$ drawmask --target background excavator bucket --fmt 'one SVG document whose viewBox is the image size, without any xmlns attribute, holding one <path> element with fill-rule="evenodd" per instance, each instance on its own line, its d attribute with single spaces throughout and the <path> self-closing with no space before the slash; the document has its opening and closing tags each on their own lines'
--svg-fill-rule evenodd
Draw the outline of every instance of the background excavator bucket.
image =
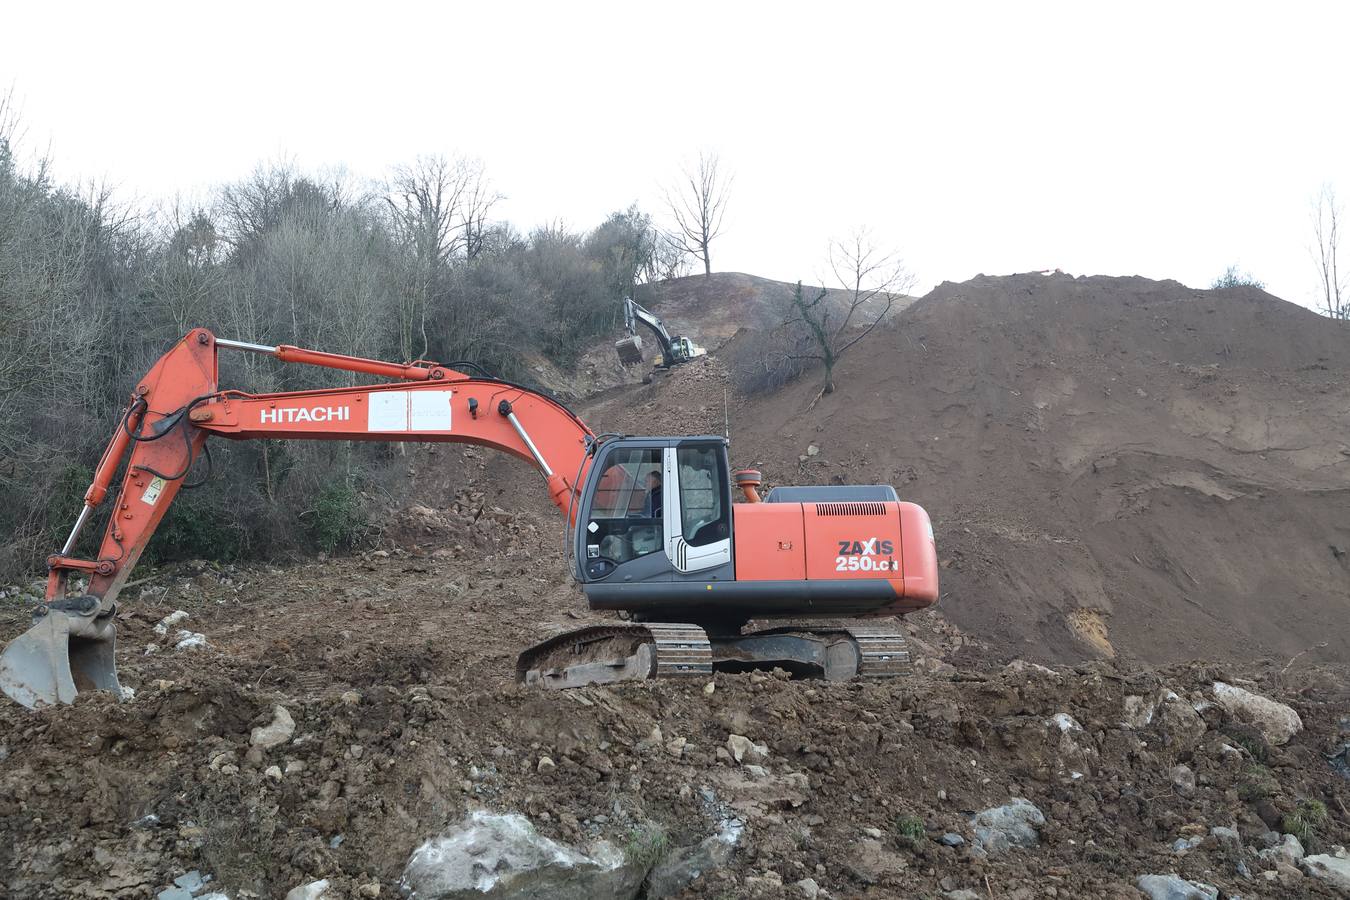
<svg viewBox="0 0 1350 900">
<path fill-rule="evenodd" d="M 77 610 L 60 609 L 54 606 L 39 608 L 35 625 L 12 641 L 0 655 L 0 688 L 7 696 L 26 707 L 32 708 L 73 702 L 80 690 L 109 690 L 120 700 L 122 693 L 115 666 L 115 628 L 111 615 L 99 617 Z M 86 598 L 94 601 L 93 610 L 99 609 L 95 598 Z"/>
<path fill-rule="evenodd" d="M 622 365 L 634 365 L 642 363 L 642 343 L 640 337 L 633 335 L 615 342 L 615 348 Z"/>
</svg>

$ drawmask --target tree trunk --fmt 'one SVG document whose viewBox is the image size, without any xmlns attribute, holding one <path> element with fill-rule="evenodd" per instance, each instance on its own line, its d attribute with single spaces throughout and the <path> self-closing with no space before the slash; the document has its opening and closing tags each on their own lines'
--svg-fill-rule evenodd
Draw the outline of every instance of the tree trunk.
<svg viewBox="0 0 1350 900">
<path fill-rule="evenodd" d="M 709 247 L 707 242 L 702 243 L 702 257 L 705 268 L 705 278 L 710 278 L 711 273 L 710 256 Z"/>
</svg>

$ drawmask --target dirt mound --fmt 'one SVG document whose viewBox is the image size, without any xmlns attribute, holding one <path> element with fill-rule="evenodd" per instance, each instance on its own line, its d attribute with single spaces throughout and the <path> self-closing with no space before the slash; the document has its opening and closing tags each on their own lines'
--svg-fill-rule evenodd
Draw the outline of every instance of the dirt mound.
<svg viewBox="0 0 1350 900">
<path fill-rule="evenodd" d="M 1343 608 L 1350 581 L 1350 329 L 1257 290 L 1196 291 L 1175 283 L 1133 278 L 1075 278 L 1059 274 L 986 278 L 941 286 L 855 348 L 836 372 L 840 390 L 809 407 L 819 388 L 808 378 L 773 396 L 744 403 L 731 420 L 737 463 L 758 464 L 773 483 L 886 482 L 926 507 L 933 517 L 944 574 L 943 613 L 994 653 L 1063 660 L 1111 651 L 1154 662 L 1261 656 L 1343 659 L 1350 646 Z"/>
</svg>

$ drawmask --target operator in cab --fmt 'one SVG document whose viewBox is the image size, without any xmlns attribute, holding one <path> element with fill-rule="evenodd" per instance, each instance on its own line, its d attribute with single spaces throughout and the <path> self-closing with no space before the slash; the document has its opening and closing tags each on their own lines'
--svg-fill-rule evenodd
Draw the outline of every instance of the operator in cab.
<svg viewBox="0 0 1350 900">
<path fill-rule="evenodd" d="M 646 518 L 661 518 L 663 509 L 662 496 L 662 481 L 660 473 L 656 471 L 652 471 L 647 474 L 648 490 L 643 505 L 642 516 Z"/>
</svg>

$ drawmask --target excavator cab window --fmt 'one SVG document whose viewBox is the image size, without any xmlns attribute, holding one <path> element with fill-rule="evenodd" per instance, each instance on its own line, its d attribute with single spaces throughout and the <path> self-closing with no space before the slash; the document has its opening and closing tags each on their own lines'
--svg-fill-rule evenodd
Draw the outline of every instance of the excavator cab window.
<svg viewBox="0 0 1350 900">
<path fill-rule="evenodd" d="M 659 477 L 662 472 L 662 450 L 658 448 L 632 449 L 617 449 L 607 457 L 591 503 L 589 517 L 595 528 L 587 537 L 587 556 L 591 559 L 604 559 L 620 564 L 662 549 L 664 542 L 662 517 L 659 510 L 653 516 L 649 502 L 649 477 L 653 472 Z"/>
<path fill-rule="evenodd" d="M 680 447 L 677 451 L 682 531 L 686 543 L 694 547 L 704 546 L 729 537 L 729 491 L 727 483 L 727 468 L 721 448 L 713 446 Z"/>
</svg>

